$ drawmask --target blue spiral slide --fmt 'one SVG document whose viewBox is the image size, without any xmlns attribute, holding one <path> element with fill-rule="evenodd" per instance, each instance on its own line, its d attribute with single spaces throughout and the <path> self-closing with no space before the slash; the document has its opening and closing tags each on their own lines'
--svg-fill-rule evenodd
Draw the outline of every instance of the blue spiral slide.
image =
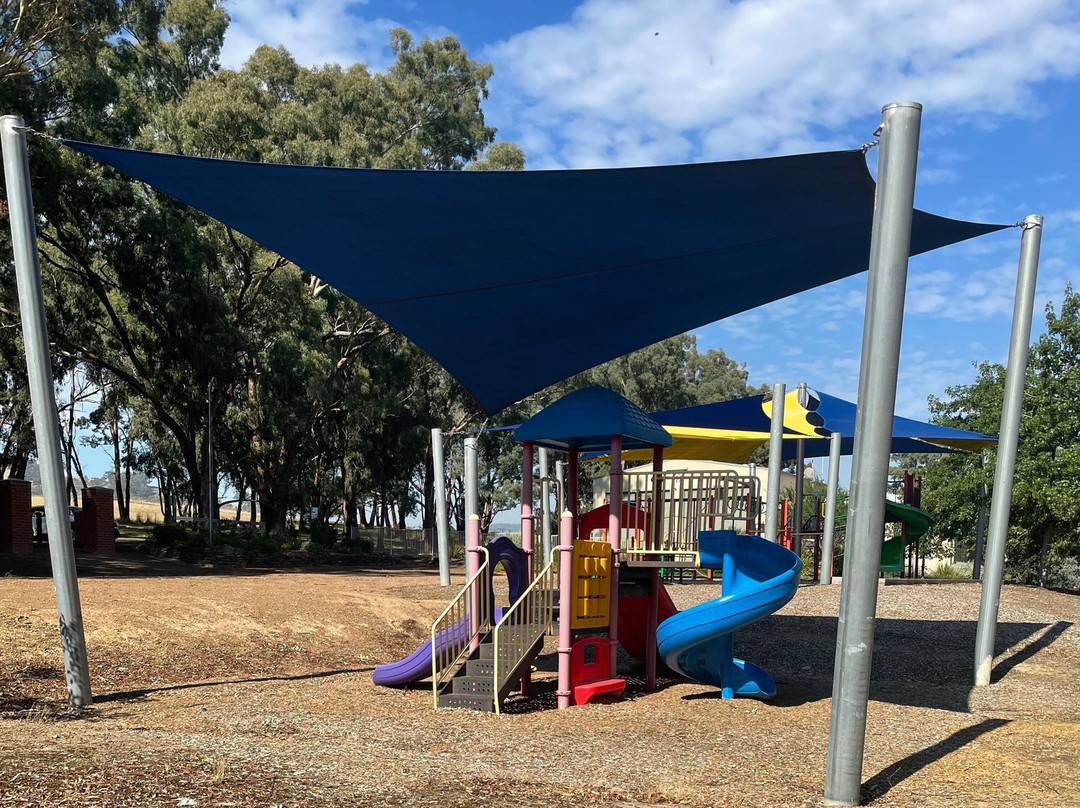
<svg viewBox="0 0 1080 808">
<path fill-rule="evenodd" d="M 695 680 L 721 688 L 723 699 L 744 696 L 768 699 L 776 695 L 775 683 L 768 673 L 755 664 L 733 657 L 733 632 L 775 612 L 791 600 L 798 587 L 802 563 L 799 557 L 782 546 L 758 537 L 723 530 L 699 532 L 700 559 L 702 568 L 723 570 L 722 597 L 678 613 L 661 623 L 656 632 L 660 655 L 668 666 Z"/>
</svg>

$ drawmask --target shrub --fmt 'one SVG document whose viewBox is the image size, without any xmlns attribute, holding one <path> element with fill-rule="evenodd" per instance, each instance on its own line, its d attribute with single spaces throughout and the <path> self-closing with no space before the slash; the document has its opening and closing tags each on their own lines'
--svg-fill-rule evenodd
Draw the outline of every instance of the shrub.
<svg viewBox="0 0 1080 808">
<path fill-rule="evenodd" d="M 328 549 L 333 547 L 337 541 L 337 531 L 331 526 L 324 522 L 314 522 L 311 527 L 310 537 L 311 543 L 317 546 Z"/>
<path fill-rule="evenodd" d="M 947 562 L 942 562 L 926 573 L 926 578 L 933 579 L 956 579 L 961 578 L 961 570 L 956 564 Z"/>
<path fill-rule="evenodd" d="M 172 524 L 159 524 L 150 529 L 149 541 L 154 547 L 162 549 L 185 546 L 191 542 L 191 537 L 182 525 Z"/>
</svg>

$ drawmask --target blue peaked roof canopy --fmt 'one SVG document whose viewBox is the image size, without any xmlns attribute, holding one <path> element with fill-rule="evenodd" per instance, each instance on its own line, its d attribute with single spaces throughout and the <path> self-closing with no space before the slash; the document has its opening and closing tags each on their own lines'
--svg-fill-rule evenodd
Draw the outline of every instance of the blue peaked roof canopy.
<svg viewBox="0 0 1080 808">
<path fill-rule="evenodd" d="M 65 141 L 66 145 L 191 205 L 285 257 L 374 312 L 444 366 L 490 414 L 559 380 L 612 358 L 734 314 L 867 269 L 875 186 L 860 150 L 730 162 L 624 169 L 506 172 L 409 171 L 315 167 L 205 159 Z M 910 253 L 917 254 L 1001 229 L 1006 225 L 965 223 L 916 211 Z"/>
<path fill-rule="evenodd" d="M 575 449 L 584 452 L 610 450 L 612 437 L 617 435 L 623 438 L 622 446 L 626 449 L 650 449 L 656 445 L 667 447 L 673 442 L 670 434 L 656 421 L 639 407 L 615 392 L 599 386 L 589 386 L 575 390 L 539 411 L 516 429 L 515 438 L 518 442 L 531 441 L 537 446 L 562 450 Z"/>
</svg>

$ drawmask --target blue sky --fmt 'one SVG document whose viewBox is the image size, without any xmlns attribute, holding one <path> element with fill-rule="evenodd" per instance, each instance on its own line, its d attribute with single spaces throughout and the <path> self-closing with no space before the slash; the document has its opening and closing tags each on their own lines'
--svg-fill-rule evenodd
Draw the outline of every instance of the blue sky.
<svg viewBox="0 0 1080 808">
<path fill-rule="evenodd" d="M 645 0 L 565 2 L 396 0 L 298 2 L 294 0 L 232 0 L 223 63 L 238 68 L 258 43 L 284 44 L 302 64 L 364 62 L 376 70 L 388 65 L 387 30 L 399 24 L 418 36 L 456 34 L 473 57 L 492 62 L 495 72 L 485 110 L 488 122 L 527 151 L 529 168 L 624 166 L 733 159 L 855 147 L 871 139 L 884 102 L 913 99 L 924 104 L 917 205 L 948 216 L 1011 223 L 1032 212 L 1046 215 L 1035 330 L 1048 300 L 1059 299 L 1067 279 L 1080 286 L 1080 201 L 1075 190 L 1079 165 L 1075 133 L 1080 117 L 1080 4 L 1064 0 L 951 2 L 915 0 L 854 4 L 841 0 L 720 0 L 676 3 Z M 911 261 L 897 412 L 925 418 L 927 396 L 971 379 L 974 360 L 1005 360 L 1020 231 L 1013 229 Z M 747 366 L 753 384 L 805 382 L 839 396 L 855 398 L 866 275 L 861 275 L 715 323 L 697 332 L 701 348 L 720 347 Z"/>
<path fill-rule="evenodd" d="M 285 45 L 302 64 L 363 62 L 376 71 L 389 65 L 388 30 L 401 25 L 418 37 L 456 34 L 473 57 L 492 63 L 495 71 L 484 113 L 502 138 L 525 148 L 530 169 L 602 167 L 712 161 L 856 147 L 872 139 L 883 103 L 913 99 L 925 105 L 916 204 L 930 212 L 982 221 L 1014 222 L 1033 212 L 1046 217 L 1035 318 L 1038 333 L 1047 301 L 1059 300 L 1067 280 L 1080 287 L 1080 208 L 1076 130 L 1080 124 L 1080 3 L 1071 0 L 993 0 L 941 3 L 936 0 L 885 0 L 855 4 L 845 0 L 696 0 L 687 4 L 668 0 L 457 0 L 232 0 L 226 4 L 232 19 L 222 56 L 223 66 L 239 68 L 258 44 Z M 897 410 L 908 417 L 925 418 L 927 396 L 973 378 L 972 362 L 1006 357 L 1020 232 L 1012 229 L 911 260 Z M 741 314 L 696 331 L 701 349 L 720 347 L 748 368 L 753 385 L 804 382 L 840 397 L 856 397 L 866 274 Z"/>
</svg>

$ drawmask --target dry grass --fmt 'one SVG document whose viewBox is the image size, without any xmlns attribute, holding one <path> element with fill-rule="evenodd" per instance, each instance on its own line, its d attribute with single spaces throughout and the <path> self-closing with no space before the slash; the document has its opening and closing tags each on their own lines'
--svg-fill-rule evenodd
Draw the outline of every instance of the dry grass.
<svg viewBox="0 0 1080 808">
<path fill-rule="evenodd" d="M 0 805 L 140 806 L 577 805 L 801 806 L 817 804 L 823 781 L 838 588 L 803 587 L 788 608 L 736 637 L 736 650 L 774 673 L 781 694 L 775 702 L 722 701 L 711 688 L 672 678 L 646 694 L 633 667 L 625 700 L 559 712 L 545 708 L 554 704 L 553 659 L 540 657 L 533 699 L 515 698 L 502 718 L 459 711 L 432 711 L 430 689 L 379 689 L 371 684 L 370 667 L 411 652 L 447 599 L 435 573 L 424 570 L 359 570 L 208 574 L 178 564 L 159 577 L 83 577 L 82 592 L 97 705 L 76 717 L 65 707 L 51 585 L 47 579 L 5 578 L 0 594 Z M 975 693 L 968 688 L 979 589 L 964 585 L 883 587 L 881 591 L 865 775 L 867 795 L 880 806 L 1080 806 L 1080 686 L 1076 675 L 1080 654 L 1080 597 L 1009 586 L 1003 595 L 999 682 Z M 671 588 L 681 606 L 717 595 L 714 586 L 692 585 Z"/>
<path fill-rule="evenodd" d="M 155 524 L 163 521 L 160 502 L 150 500 L 137 500 L 133 499 L 130 504 L 130 517 L 133 522 Z M 236 519 L 236 512 L 235 505 L 226 505 L 221 508 L 221 519 Z M 250 507 L 243 507 L 239 519 L 246 520 L 250 518 Z M 35 494 L 32 498 L 32 505 L 39 506 L 44 504 L 43 497 Z M 119 518 L 119 509 L 114 499 L 114 518 Z"/>
</svg>

